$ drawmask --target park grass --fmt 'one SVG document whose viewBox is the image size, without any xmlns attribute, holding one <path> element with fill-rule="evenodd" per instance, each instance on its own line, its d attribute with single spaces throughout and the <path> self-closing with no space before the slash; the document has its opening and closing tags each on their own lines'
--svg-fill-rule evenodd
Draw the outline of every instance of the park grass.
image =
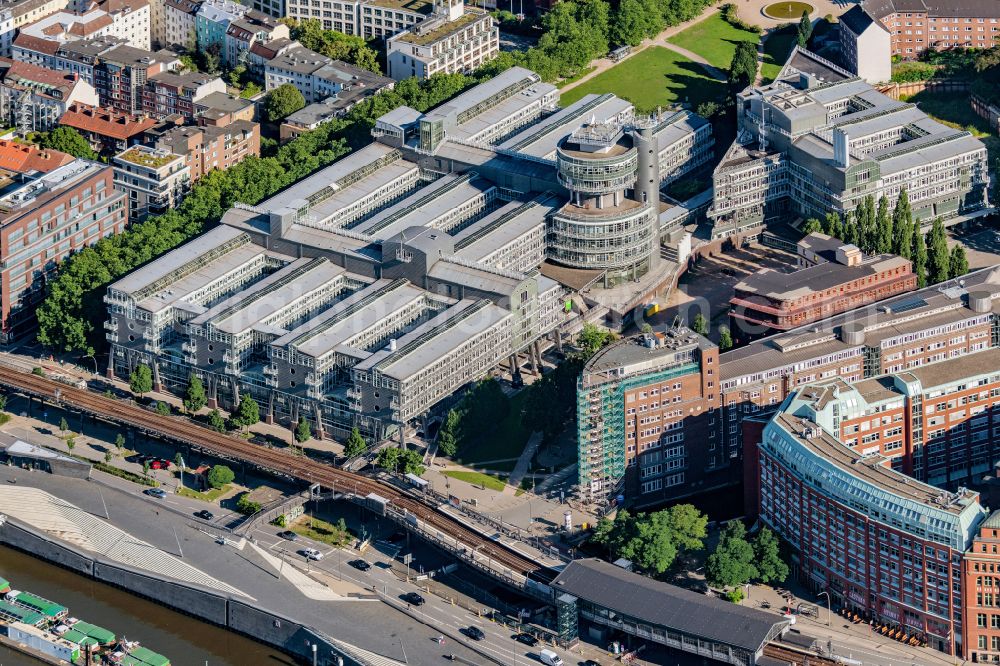
<svg viewBox="0 0 1000 666">
<path fill-rule="evenodd" d="M 583 69 L 575 75 L 556 82 L 556 87 L 560 89 L 577 81 L 596 69 L 596 66 L 591 66 Z"/>
<path fill-rule="evenodd" d="M 510 409 L 506 417 L 498 423 L 486 428 L 478 428 L 475 436 L 462 444 L 456 456 L 456 460 L 464 464 L 476 466 L 485 461 L 517 458 L 522 452 L 531 433 L 524 427 L 522 412 L 529 394 L 528 390 L 521 390 L 510 399 Z M 489 468 L 504 471 L 511 471 L 516 461 L 489 463 Z"/>
<path fill-rule="evenodd" d="M 710 77 L 700 65 L 671 50 L 661 47 L 649 47 L 586 82 L 564 93 L 561 97 L 561 105 L 566 106 L 589 94 L 613 93 L 632 102 L 640 112 L 650 112 L 662 107 L 689 101 L 693 109 L 705 101 L 721 102 L 727 94 L 727 85 Z"/>
<path fill-rule="evenodd" d="M 350 543 L 352 536 L 348 530 L 341 530 L 338 526 L 318 518 L 302 515 L 292 522 L 289 529 L 301 536 L 339 548 L 345 546 Z"/>
<path fill-rule="evenodd" d="M 197 491 L 184 486 L 179 487 L 177 491 L 178 495 L 189 498 L 207 502 L 214 502 L 227 493 L 232 487 L 229 483 L 219 488 L 213 488 L 203 492 Z"/>
<path fill-rule="evenodd" d="M 982 141 L 987 147 L 989 158 L 989 164 L 995 164 L 1000 157 L 1000 137 L 990 130 L 988 122 L 980 117 L 971 109 L 969 93 L 936 93 L 924 91 L 904 100 L 917 104 L 919 109 L 941 123 L 954 128 L 968 131 Z"/>
<path fill-rule="evenodd" d="M 726 21 L 719 12 L 668 38 L 669 42 L 699 55 L 715 67 L 727 72 L 734 57 L 737 42 L 749 42 L 756 45 L 760 40 L 760 35 L 737 27 Z"/>
<path fill-rule="evenodd" d="M 764 43 L 764 60 L 761 66 L 761 75 L 764 83 L 768 83 L 774 80 L 787 60 L 790 52 L 797 41 L 797 34 L 795 28 L 784 28 L 770 33 Z"/>
<path fill-rule="evenodd" d="M 498 491 L 503 491 L 507 484 L 502 480 L 495 476 L 475 471 L 445 471 L 441 473 L 448 477 L 475 485 Z"/>
</svg>

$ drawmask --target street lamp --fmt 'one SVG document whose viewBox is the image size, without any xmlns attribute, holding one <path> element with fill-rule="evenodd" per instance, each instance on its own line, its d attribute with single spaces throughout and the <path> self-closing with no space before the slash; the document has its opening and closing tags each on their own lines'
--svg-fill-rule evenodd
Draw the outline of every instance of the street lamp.
<svg viewBox="0 0 1000 666">
<path fill-rule="evenodd" d="M 93 361 L 94 365 L 94 374 L 97 375 L 98 373 L 97 364 L 96 359 L 93 354 L 87 354 L 80 357 L 83 358 L 89 358 Z"/>
<path fill-rule="evenodd" d="M 831 598 L 830 594 L 826 591 L 822 591 L 816 596 L 826 596 L 828 608 L 828 612 L 827 625 L 829 628 L 831 625 Z"/>
</svg>

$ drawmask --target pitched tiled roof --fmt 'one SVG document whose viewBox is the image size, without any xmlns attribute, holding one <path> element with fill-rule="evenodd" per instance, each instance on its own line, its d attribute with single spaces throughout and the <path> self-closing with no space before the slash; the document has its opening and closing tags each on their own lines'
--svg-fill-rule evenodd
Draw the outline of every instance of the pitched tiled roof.
<svg viewBox="0 0 1000 666">
<path fill-rule="evenodd" d="M 157 124 L 154 118 L 142 116 L 137 116 L 99 107 L 91 107 L 74 103 L 63 115 L 60 119 L 60 124 L 70 126 L 82 131 L 88 132 L 121 140 L 127 139 L 143 132 Z"/>
<path fill-rule="evenodd" d="M 22 33 L 19 33 L 15 38 L 13 44 L 18 47 L 37 52 L 53 55 L 56 53 L 60 45 L 58 41 L 48 40 Z"/>
<path fill-rule="evenodd" d="M 7 170 L 23 173 L 32 171 L 47 172 L 73 161 L 75 158 L 71 155 L 55 150 L 42 150 L 31 144 L 26 144 L 0 139 L 0 168 Z"/>
</svg>

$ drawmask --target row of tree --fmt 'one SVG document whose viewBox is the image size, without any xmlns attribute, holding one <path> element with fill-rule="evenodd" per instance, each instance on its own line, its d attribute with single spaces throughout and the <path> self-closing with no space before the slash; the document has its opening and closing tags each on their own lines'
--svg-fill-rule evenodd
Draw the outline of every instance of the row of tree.
<svg viewBox="0 0 1000 666">
<path fill-rule="evenodd" d="M 107 285 L 116 279 L 201 233 L 216 222 L 236 202 L 255 204 L 371 140 L 369 131 L 377 117 L 403 104 L 424 112 L 478 82 L 475 78 L 461 74 L 436 75 L 421 83 L 412 78 L 400 82 L 394 89 L 375 96 L 359 104 L 344 118 L 327 123 L 280 147 L 273 157 L 250 157 L 224 171 L 215 170 L 201 178 L 179 206 L 164 214 L 130 226 L 125 232 L 102 239 L 93 246 L 83 249 L 62 263 L 57 274 L 46 286 L 46 297 L 38 309 L 39 339 L 44 345 L 62 352 L 92 353 L 105 345 L 100 324 L 106 314 L 102 298 Z"/>
<path fill-rule="evenodd" d="M 902 189 L 891 212 L 888 199 L 883 195 L 877 205 L 872 195 L 867 196 L 857 208 L 842 216 L 834 212 L 828 213 L 824 220 L 809 218 L 802 228 L 806 233 L 821 232 L 857 246 L 867 255 L 894 253 L 911 260 L 920 288 L 966 274 L 969 269 L 966 253 L 962 245 L 956 245 L 949 251 L 946 232 L 941 218 L 935 219 L 929 232 L 925 234 L 921 232 L 919 220 L 914 220 L 906 191 Z"/>
</svg>

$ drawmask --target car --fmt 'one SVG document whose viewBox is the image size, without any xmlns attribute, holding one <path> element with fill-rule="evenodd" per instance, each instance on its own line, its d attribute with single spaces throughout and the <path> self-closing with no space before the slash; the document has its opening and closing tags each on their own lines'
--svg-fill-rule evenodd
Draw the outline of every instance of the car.
<svg viewBox="0 0 1000 666">
<path fill-rule="evenodd" d="M 195 516 L 204 520 L 209 521 L 214 520 L 214 515 L 212 512 L 205 510 L 201 510 L 194 513 Z"/>
<path fill-rule="evenodd" d="M 311 548 L 305 548 L 299 551 L 303 556 L 310 560 L 318 561 L 323 559 L 323 553 L 315 549 Z"/>
<path fill-rule="evenodd" d="M 368 571 L 372 566 L 366 561 L 362 559 L 358 559 L 351 562 L 350 563 L 353 567 L 361 571 Z"/>
<path fill-rule="evenodd" d="M 470 626 L 462 630 L 468 637 L 476 641 L 480 641 L 485 639 L 485 633 L 478 627 L 474 626 Z"/>
<path fill-rule="evenodd" d="M 298 534 L 289 530 L 288 530 L 277 533 L 279 537 L 288 541 L 293 541 L 291 542 L 297 541 L 299 537 Z"/>
<path fill-rule="evenodd" d="M 589 659 L 581 662 L 580 661 L 578 666 L 601 666 L 599 662 Z"/>
<path fill-rule="evenodd" d="M 149 459 L 150 468 L 155 470 L 158 469 L 162 469 L 164 470 L 169 469 L 170 461 L 160 458 L 154 458 Z"/>
<path fill-rule="evenodd" d="M 547 666 L 563 666 L 563 662 L 556 652 L 546 649 L 542 649 L 539 654 L 539 660 Z"/>
<path fill-rule="evenodd" d="M 420 606 L 425 603 L 425 599 L 419 594 L 415 592 L 411 592 L 406 594 L 402 597 L 404 601 L 415 606 Z"/>
<path fill-rule="evenodd" d="M 534 636 L 530 634 L 526 633 L 519 633 L 515 635 L 514 634 L 513 639 L 526 645 L 530 647 L 536 646 L 540 641 Z"/>
<path fill-rule="evenodd" d="M 166 492 L 160 488 L 148 488 L 143 492 L 148 496 L 153 497 L 159 499 L 164 499 L 166 496 Z"/>
</svg>

